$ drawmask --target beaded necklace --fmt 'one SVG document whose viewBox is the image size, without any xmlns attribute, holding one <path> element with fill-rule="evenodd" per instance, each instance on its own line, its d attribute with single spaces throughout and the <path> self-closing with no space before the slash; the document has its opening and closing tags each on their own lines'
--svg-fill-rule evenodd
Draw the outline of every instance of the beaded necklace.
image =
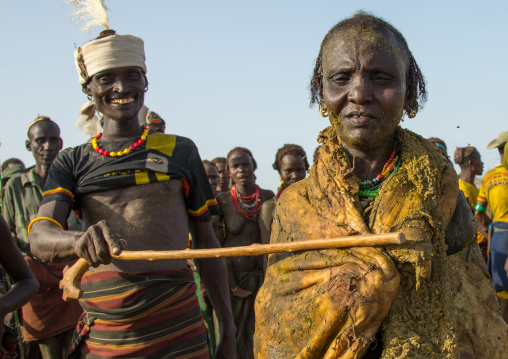
<svg viewBox="0 0 508 359">
<path fill-rule="evenodd" d="M 101 138 L 103 134 L 102 132 L 94 137 L 92 141 L 92 145 L 95 151 L 107 157 L 118 157 L 129 154 L 131 151 L 135 150 L 146 140 L 149 130 L 148 126 L 142 126 L 143 130 L 144 130 L 141 136 L 138 140 L 134 142 L 134 144 L 123 150 L 115 152 L 111 152 L 104 150 L 99 147 L 98 142 Z"/>
<path fill-rule="evenodd" d="M 377 196 L 379 192 L 380 187 L 384 180 L 390 177 L 399 168 L 401 164 L 400 147 L 396 140 L 394 144 L 394 149 L 388 161 L 384 165 L 381 173 L 377 175 L 374 179 L 370 180 L 359 180 L 360 189 L 359 190 L 359 195 L 363 201 L 370 202 L 374 200 Z"/>
<path fill-rule="evenodd" d="M 254 185 L 254 193 L 249 196 L 242 196 L 238 191 L 235 184 L 230 190 L 230 194 L 235 212 L 241 215 L 250 220 L 254 220 L 260 209 L 262 204 L 261 199 L 261 191 L 260 186 Z"/>
</svg>

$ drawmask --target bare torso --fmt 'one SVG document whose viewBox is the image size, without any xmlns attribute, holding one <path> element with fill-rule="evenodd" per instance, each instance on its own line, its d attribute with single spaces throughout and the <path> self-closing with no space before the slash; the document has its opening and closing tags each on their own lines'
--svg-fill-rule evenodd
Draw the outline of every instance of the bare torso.
<svg viewBox="0 0 508 359">
<path fill-rule="evenodd" d="M 120 238 L 124 240 L 128 251 L 150 250 L 160 251 L 167 250 L 182 250 L 187 248 L 189 232 L 189 222 L 182 190 L 183 183 L 179 180 L 170 180 L 172 181 L 160 182 L 84 195 L 81 200 L 81 206 L 85 228 L 102 220 L 106 219 L 113 232 Z M 183 268 L 187 267 L 187 260 L 151 261 L 127 261 L 113 259 L 112 264 L 101 266 L 89 270 L 107 270 L 134 273 Z"/>
<path fill-rule="evenodd" d="M 221 247 L 226 247 L 247 246 L 256 243 L 261 243 L 261 235 L 258 220 L 254 221 L 246 219 L 245 217 L 235 212 L 229 191 L 218 195 L 217 199 L 222 214 L 225 227 L 225 236 Z M 230 257 L 233 268 L 246 272 L 255 270 L 262 261 L 262 256 L 248 256 L 244 257 Z M 263 203 L 274 196 L 273 192 L 268 190 L 262 190 L 262 201 Z"/>
</svg>

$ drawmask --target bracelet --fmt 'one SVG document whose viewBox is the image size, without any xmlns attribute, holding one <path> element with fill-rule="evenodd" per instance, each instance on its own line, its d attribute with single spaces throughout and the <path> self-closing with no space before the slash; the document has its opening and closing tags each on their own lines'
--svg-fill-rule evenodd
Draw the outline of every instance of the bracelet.
<svg viewBox="0 0 508 359">
<path fill-rule="evenodd" d="M 232 292 L 236 291 L 239 287 L 238 284 L 236 287 L 231 289 L 231 293 Z"/>
<path fill-rule="evenodd" d="M 55 224 L 61 229 L 63 229 L 62 225 L 59 222 L 52 218 L 48 217 L 37 217 L 30 222 L 27 229 L 28 234 L 29 234 L 31 230 L 33 225 L 37 222 L 42 220 L 46 220 L 51 222 Z"/>
<path fill-rule="evenodd" d="M 481 206 L 478 204 L 476 204 L 475 209 L 476 209 L 481 212 L 486 212 L 486 208 Z"/>
</svg>

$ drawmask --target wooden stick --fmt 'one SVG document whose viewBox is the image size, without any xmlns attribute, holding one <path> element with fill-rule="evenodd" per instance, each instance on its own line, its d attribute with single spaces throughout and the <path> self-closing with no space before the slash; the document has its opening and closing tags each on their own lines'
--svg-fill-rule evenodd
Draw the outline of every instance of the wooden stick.
<svg viewBox="0 0 508 359">
<path fill-rule="evenodd" d="M 404 234 L 400 233 L 384 233 L 380 234 L 360 235 L 335 238 L 310 240 L 272 244 L 253 244 L 249 246 L 222 248 L 200 249 L 191 249 L 167 251 L 123 251 L 117 255 L 112 255 L 115 259 L 130 260 L 147 260 L 151 261 L 156 260 L 181 259 L 210 258 L 245 256 L 253 256 L 277 253 L 302 251 L 318 249 L 343 248 L 347 247 L 368 246 L 375 246 L 391 244 L 402 244 L 405 240 Z"/>
<path fill-rule="evenodd" d="M 271 244 L 255 244 L 248 246 L 224 248 L 198 249 L 192 249 L 165 251 L 123 251 L 118 255 L 111 255 L 115 258 L 123 260 L 158 260 L 225 257 L 240 256 L 252 256 L 285 252 L 291 252 L 321 249 L 374 246 L 394 244 L 401 244 L 405 242 L 405 237 L 403 233 L 384 233 L 380 234 L 359 235 L 335 238 L 311 240 L 283 243 Z M 67 301 L 80 298 L 82 294 L 80 286 L 81 278 L 88 269 L 90 265 L 81 257 L 73 266 L 65 270 L 63 278 L 60 282 L 60 289 L 63 289 L 63 299 Z"/>
</svg>

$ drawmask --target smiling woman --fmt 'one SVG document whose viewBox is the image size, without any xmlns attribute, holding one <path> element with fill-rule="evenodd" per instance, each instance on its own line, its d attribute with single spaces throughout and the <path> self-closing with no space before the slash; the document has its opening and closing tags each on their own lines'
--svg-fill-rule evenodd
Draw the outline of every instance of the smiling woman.
<svg viewBox="0 0 508 359">
<path fill-rule="evenodd" d="M 459 194 L 456 174 L 446 160 L 421 136 L 398 127 L 404 114 L 414 118 L 426 95 L 423 77 L 402 35 L 384 20 L 364 13 L 359 13 L 333 27 L 323 40 L 311 84 L 312 101 L 319 104 L 321 114 L 329 117 L 331 126 L 322 131 L 319 137 L 319 157 L 309 172 L 309 177 L 290 186 L 278 200 L 272 228 L 271 243 L 277 243 L 369 233 L 403 232 L 407 243 L 383 248 L 357 248 L 270 255 L 265 280 L 256 300 L 255 352 L 258 358 L 328 359 L 365 357 L 372 358 L 474 357 L 504 358 L 507 349 L 508 327 L 499 314 L 494 292 L 474 238 L 471 212 L 463 196 Z"/>
</svg>

